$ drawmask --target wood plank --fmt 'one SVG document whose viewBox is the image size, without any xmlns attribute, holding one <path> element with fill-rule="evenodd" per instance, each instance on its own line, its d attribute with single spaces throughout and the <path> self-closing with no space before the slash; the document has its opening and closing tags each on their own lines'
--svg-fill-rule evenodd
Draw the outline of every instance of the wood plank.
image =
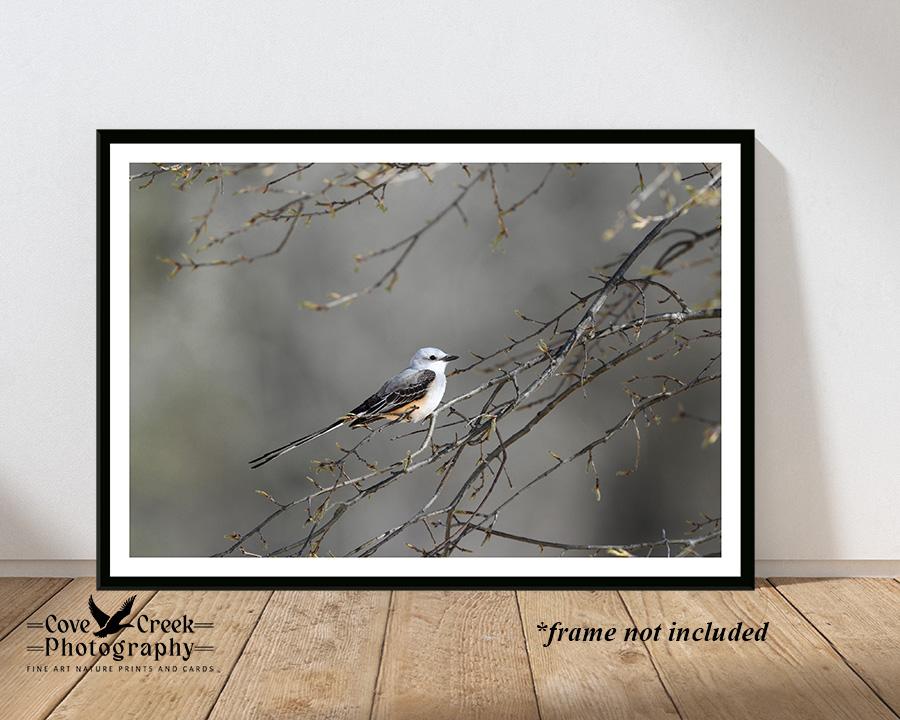
<svg viewBox="0 0 900 720">
<path fill-rule="evenodd" d="M 677 718 L 677 712 L 660 681 L 646 649 L 640 640 L 623 642 L 622 634 L 632 623 L 618 594 L 612 591 L 593 592 L 549 592 L 523 591 L 518 594 L 530 661 L 542 720 L 621 719 L 642 718 L 648 720 Z M 558 641 L 557 637 L 545 648 L 549 634 L 536 630 L 539 622 L 551 626 L 556 621 L 569 628 L 618 628 L 612 641 Z"/>
<path fill-rule="evenodd" d="M 300 717 L 368 720 L 372 706 L 390 599 L 390 592 L 280 592 L 273 594 L 254 633 L 213 710 L 209 720 L 230 720 L 237 718 L 291 719 Z"/>
<path fill-rule="evenodd" d="M 27 651 L 25 646 L 42 644 L 48 635 L 43 628 L 33 629 L 22 623 L 10 632 L 0 643 L 0 698 L 4 699 L 3 717 L 27 720 L 46 717 L 50 712 L 78 682 L 87 671 L 75 671 L 74 665 L 92 666 L 95 662 L 90 656 L 61 658 Z M 136 614 L 152 596 L 153 592 L 96 591 L 94 578 L 79 578 L 68 583 L 27 618 L 27 622 L 43 622 L 48 615 L 53 614 L 60 618 L 90 618 L 87 602 L 91 594 L 101 608 L 117 608 L 132 594 L 138 595 L 133 607 Z M 39 665 L 64 665 L 68 665 L 73 669 L 56 672 L 34 672 L 33 667 Z M 78 633 L 68 636 L 74 642 L 96 640 L 91 633 Z M 118 635 L 110 635 L 105 641 L 114 641 Z"/>
<path fill-rule="evenodd" d="M 63 720 L 89 717 L 95 720 L 128 718 L 188 720 L 207 717 L 259 619 L 271 592 L 160 591 L 143 610 L 151 618 L 180 618 L 184 613 L 198 622 L 211 621 L 215 625 L 208 629 L 195 629 L 193 633 L 180 635 L 159 630 L 141 633 L 137 627 L 125 629 L 120 640 L 132 642 L 167 642 L 171 639 L 215 646 L 212 652 L 194 652 L 187 661 L 171 658 L 159 661 L 142 657 L 127 658 L 118 662 L 102 659 L 97 666 L 110 666 L 111 672 L 91 672 L 65 698 L 50 717 L 54 720 Z M 184 668 L 213 666 L 213 672 L 187 672 Z M 166 665 L 174 666 L 174 672 L 165 672 L 160 669 Z M 152 671 L 138 670 L 150 666 Z"/>
<path fill-rule="evenodd" d="M 9 577 L 1 577 L 0 582 L 0 640 L 4 637 L 14 628 L 22 622 L 33 612 L 63 587 L 70 582 L 70 578 Z"/>
<path fill-rule="evenodd" d="M 753 592 L 622 592 L 622 596 L 638 627 L 662 625 L 664 634 L 673 620 L 680 626 L 703 627 L 710 621 L 719 626 L 731 626 L 740 621 L 755 627 L 770 622 L 766 642 L 649 641 L 647 645 L 664 682 L 685 720 L 705 720 L 711 717 L 780 720 L 842 718 L 847 720 L 888 719 L 894 715 L 845 664 L 829 645 L 773 588 L 764 583 Z"/>
<path fill-rule="evenodd" d="M 539 716 L 514 592 L 466 592 L 421 591 L 394 593 L 372 718 L 387 720 L 480 718 L 526 720 Z"/>
<path fill-rule="evenodd" d="M 900 714 L 900 585 L 891 579 L 869 578 L 772 578 L 771 582 L 831 643 L 845 660 L 894 711 Z"/>
</svg>

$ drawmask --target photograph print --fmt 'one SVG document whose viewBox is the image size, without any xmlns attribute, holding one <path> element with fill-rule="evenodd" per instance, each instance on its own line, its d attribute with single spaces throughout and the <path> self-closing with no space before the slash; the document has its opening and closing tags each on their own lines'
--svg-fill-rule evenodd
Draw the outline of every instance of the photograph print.
<svg viewBox="0 0 900 720">
<path fill-rule="evenodd" d="M 752 399 L 753 131 L 110 131 L 98 132 L 99 580 L 101 587 L 516 587 L 752 587 Z"/>
</svg>

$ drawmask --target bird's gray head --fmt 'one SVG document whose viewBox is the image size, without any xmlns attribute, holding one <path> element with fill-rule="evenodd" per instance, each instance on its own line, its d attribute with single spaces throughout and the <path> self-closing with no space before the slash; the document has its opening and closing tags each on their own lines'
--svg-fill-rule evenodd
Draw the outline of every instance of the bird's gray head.
<svg viewBox="0 0 900 720">
<path fill-rule="evenodd" d="M 417 369 L 429 369 L 435 372 L 443 373 L 448 362 L 458 359 L 458 356 L 448 354 L 438 348 L 430 347 L 426 347 L 418 350 L 410 361 L 410 368 Z"/>
</svg>

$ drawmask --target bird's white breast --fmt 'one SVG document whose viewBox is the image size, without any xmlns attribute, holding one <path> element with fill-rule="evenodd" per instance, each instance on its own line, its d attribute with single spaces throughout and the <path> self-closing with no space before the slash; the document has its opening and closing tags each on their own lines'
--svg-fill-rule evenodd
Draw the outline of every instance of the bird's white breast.
<svg viewBox="0 0 900 720">
<path fill-rule="evenodd" d="M 442 373 L 436 373 L 436 377 L 429 387 L 425 395 L 419 403 L 417 408 L 409 416 L 411 422 L 418 422 L 428 417 L 439 405 L 445 392 L 446 386 L 446 376 Z"/>
</svg>

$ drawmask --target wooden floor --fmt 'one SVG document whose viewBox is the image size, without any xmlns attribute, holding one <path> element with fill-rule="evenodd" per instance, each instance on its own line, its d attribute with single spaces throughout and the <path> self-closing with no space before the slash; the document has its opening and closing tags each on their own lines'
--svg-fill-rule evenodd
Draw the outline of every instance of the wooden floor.
<svg viewBox="0 0 900 720">
<path fill-rule="evenodd" d="M 132 614 L 176 618 L 185 613 L 214 627 L 196 631 L 191 641 L 214 646 L 214 651 L 195 652 L 188 662 L 132 659 L 51 658 L 27 649 L 48 635 L 42 627 L 28 627 L 52 614 L 59 618 L 87 618 L 87 598 L 92 592 L 98 606 L 111 613 L 131 592 L 95 592 L 93 579 L 0 578 L 0 717 L 20 720 L 35 718 L 214 718 L 379 718 L 384 720 L 462 718 L 573 720 L 584 718 L 792 718 L 897 718 L 900 711 L 900 581 L 888 579 L 761 579 L 755 592 L 210 592 L 138 592 Z M 538 624 L 558 621 L 568 626 L 647 627 L 660 623 L 696 626 L 770 623 L 765 643 L 659 642 L 556 642 L 545 648 L 547 632 L 538 632 Z M 167 641 L 175 635 L 127 628 L 106 641 Z M 210 665 L 214 671 L 189 673 L 188 668 Z M 82 632 L 72 640 L 90 640 L 93 636 Z M 51 668 L 64 662 L 70 669 L 54 672 Z M 170 664 L 175 672 L 161 672 L 162 664 Z"/>
</svg>

